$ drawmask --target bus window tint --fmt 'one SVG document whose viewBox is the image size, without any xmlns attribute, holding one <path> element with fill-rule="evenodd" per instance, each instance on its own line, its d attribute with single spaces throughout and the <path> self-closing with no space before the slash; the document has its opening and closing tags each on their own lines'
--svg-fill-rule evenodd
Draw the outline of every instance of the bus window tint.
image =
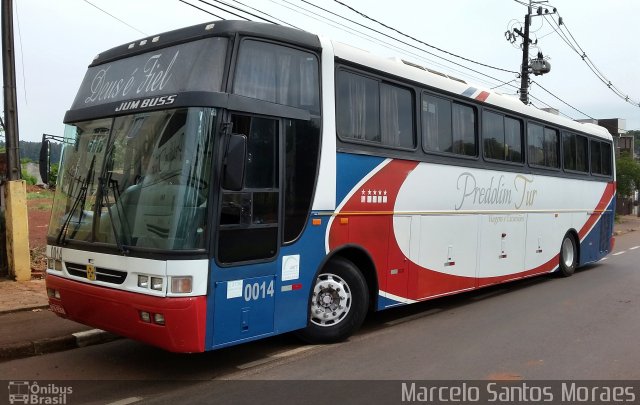
<svg viewBox="0 0 640 405">
<path fill-rule="evenodd" d="M 303 231 L 311 206 L 318 163 L 320 132 L 320 120 L 307 121 L 295 120 L 285 120 L 285 176 L 283 181 L 284 189 L 284 220 L 283 239 L 284 243 L 294 241 Z"/>
<path fill-rule="evenodd" d="M 316 56 L 310 53 L 278 45 L 252 40 L 246 40 L 241 43 L 234 85 L 234 93 L 240 95 L 308 110 L 312 113 L 319 114 L 320 109 L 319 96 L 319 85 L 318 62 Z"/>
<path fill-rule="evenodd" d="M 576 171 L 587 172 L 589 171 L 588 139 L 585 136 L 576 135 Z"/>
<path fill-rule="evenodd" d="M 564 167 L 567 170 L 584 172 L 588 172 L 589 168 L 588 161 L 588 141 L 586 137 L 570 133 L 563 132 L 562 136 L 563 138 L 563 145 Z"/>
<path fill-rule="evenodd" d="M 247 148 L 246 169 L 243 189 L 239 192 L 223 190 L 220 214 L 220 225 L 218 243 L 218 259 L 223 263 L 269 259 L 277 253 L 279 210 L 279 120 L 238 114 L 231 117 L 234 132 L 247 135 Z"/>
<path fill-rule="evenodd" d="M 428 151 L 441 152 L 451 150 L 452 131 L 451 120 L 451 102 L 446 99 L 429 95 L 423 95 L 422 110 L 422 136 L 424 148 Z"/>
<path fill-rule="evenodd" d="M 558 131 L 554 129 L 534 124 L 528 124 L 528 139 L 529 161 L 532 165 L 554 168 L 559 168 L 559 150 Z"/>
<path fill-rule="evenodd" d="M 476 135 L 476 114 L 473 108 L 465 105 L 454 103 L 447 99 L 423 93 L 422 106 L 422 134 L 424 150 L 434 152 L 444 152 L 470 156 L 477 156 Z"/>
<path fill-rule="evenodd" d="M 413 97 L 409 90 L 394 86 L 382 83 L 380 86 L 380 105 L 381 118 L 380 116 L 381 127 L 382 143 L 386 145 L 407 148 L 414 148 L 415 144 L 413 124 Z"/>
<path fill-rule="evenodd" d="M 523 152 L 523 145 L 522 138 L 523 138 L 522 121 L 508 117 L 505 117 L 505 160 L 512 162 L 517 162 L 522 163 L 524 155 Z"/>
<path fill-rule="evenodd" d="M 612 174 L 612 164 L 611 149 L 611 145 L 607 143 L 601 143 L 602 168 L 602 174 L 608 176 Z"/>
<path fill-rule="evenodd" d="M 505 155 L 504 130 L 504 120 L 502 115 L 501 115 L 486 111 L 483 114 L 482 130 L 483 135 L 484 157 L 492 159 L 504 160 Z"/>
<path fill-rule="evenodd" d="M 522 124 L 520 120 L 504 116 L 493 112 L 485 111 L 483 114 L 483 137 L 484 155 L 486 158 L 506 161 L 520 163 L 523 161 L 522 145 Z"/>
<path fill-rule="evenodd" d="M 339 71 L 337 81 L 336 112 L 338 133 L 341 137 L 357 140 L 380 142 L 379 113 L 379 105 L 378 82 L 372 79 L 366 77 L 343 71 Z"/>
<path fill-rule="evenodd" d="M 413 97 L 411 92 L 407 89 L 348 72 L 339 71 L 337 81 L 337 93 L 336 104 L 337 126 L 338 133 L 341 137 L 356 140 L 375 142 L 386 146 L 406 148 L 415 148 L 415 142 L 413 121 Z"/>
<path fill-rule="evenodd" d="M 597 174 L 601 175 L 610 176 L 612 173 L 612 151 L 611 146 L 609 143 L 592 140 L 591 143 L 591 170 L 593 174 Z"/>
<path fill-rule="evenodd" d="M 558 134 L 557 130 L 549 128 L 544 128 L 544 144 L 545 166 L 555 168 L 559 168 L 559 145 Z"/>
<path fill-rule="evenodd" d="M 591 169 L 593 174 L 602 174 L 601 155 L 600 147 L 601 143 L 597 141 L 591 141 Z"/>
<path fill-rule="evenodd" d="M 452 120 L 453 126 L 452 135 L 453 135 L 451 152 L 458 154 L 470 156 L 477 156 L 476 135 L 476 114 L 474 108 L 461 104 L 453 103 L 452 114 Z"/>
</svg>

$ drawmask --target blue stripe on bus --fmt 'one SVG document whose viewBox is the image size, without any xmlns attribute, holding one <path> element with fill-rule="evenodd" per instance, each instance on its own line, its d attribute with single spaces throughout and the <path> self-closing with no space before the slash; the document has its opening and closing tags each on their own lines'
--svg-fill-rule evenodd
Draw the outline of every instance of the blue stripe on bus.
<svg viewBox="0 0 640 405">
<path fill-rule="evenodd" d="M 337 193 L 336 200 L 338 205 L 356 185 L 359 182 L 369 173 L 385 160 L 384 158 L 371 156 L 359 155 L 344 153 L 337 153 Z"/>
<path fill-rule="evenodd" d="M 610 242 L 613 229 L 614 215 L 616 204 L 615 195 L 609 205 L 590 231 L 580 243 L 579 266 L 599 261 L 602 258 L 610 253 Z"/>
<path fill-rule="evenodd" d="M 462 94 L 463 96 L 470 97 L 477 91 L 477 89 L 473 87 L 469 87 L 469 88 L 465 90 Z"/>
</svg>

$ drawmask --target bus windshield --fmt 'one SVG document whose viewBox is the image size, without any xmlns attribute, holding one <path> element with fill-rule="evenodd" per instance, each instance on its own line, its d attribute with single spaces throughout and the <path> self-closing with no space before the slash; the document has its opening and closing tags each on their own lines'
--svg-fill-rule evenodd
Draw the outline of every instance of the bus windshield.
<svg viewBox="0 0 640 405">
<path fill-rule="evenodd" d="M 215 125 L 217 110 L 209 108 L 181 108 L 135 114 L 114 118 L 97 119 L 68 125 L 65 130 L 65 142 L 48 236 L 63 244 L 69 242 L 90 242 L 114 245 L 122 249 L 134 247 L 169 250 L 183 250 L 204 249 L 210 171 L 213 157 L 211 132 Z"/>
</svg>

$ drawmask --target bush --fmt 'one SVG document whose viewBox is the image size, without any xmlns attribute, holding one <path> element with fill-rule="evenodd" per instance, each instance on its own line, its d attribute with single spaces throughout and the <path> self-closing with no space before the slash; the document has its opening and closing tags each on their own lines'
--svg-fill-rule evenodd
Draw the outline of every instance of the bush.
<svg viewBox="0 0 640 405">
<path fill-rule="evenodd" d="M 22 175 L 22 179 L 26 182 L 27 185 L 36 185 L 37 181 L 37 179 L 33 176 L 29 175 L 25 170 L 22 170 L 21 175 Z"/>
<path fill-rule="evenodd" d="M 628 197 L 632 196 L 634 191 L 640 188 L 640 164 L 633 159 L 629 154 L 623 154 L 616 160 L 616 169 L 617 193 L 622 197 Z"/>
<path fill-rule="evenodd" d="M 59 164 L 55 163 L 50 165 L 49 183 L 51 186 L 55 186 L 57 181 L 58 170 L 59 168 Z"/>
</svg>

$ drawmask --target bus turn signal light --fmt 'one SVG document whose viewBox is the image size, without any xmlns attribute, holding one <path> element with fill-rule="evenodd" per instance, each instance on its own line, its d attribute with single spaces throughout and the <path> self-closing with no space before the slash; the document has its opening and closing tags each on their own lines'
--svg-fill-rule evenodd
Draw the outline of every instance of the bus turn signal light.
<svg viewBox="0 0 640 405">
<path fill-rule="evenodd" d="M 182 276 L 178 277 L 171 277 L 171 293 L 191 293 L 193 290 L 193 284 L 191 276 Z"/>
</svg>

